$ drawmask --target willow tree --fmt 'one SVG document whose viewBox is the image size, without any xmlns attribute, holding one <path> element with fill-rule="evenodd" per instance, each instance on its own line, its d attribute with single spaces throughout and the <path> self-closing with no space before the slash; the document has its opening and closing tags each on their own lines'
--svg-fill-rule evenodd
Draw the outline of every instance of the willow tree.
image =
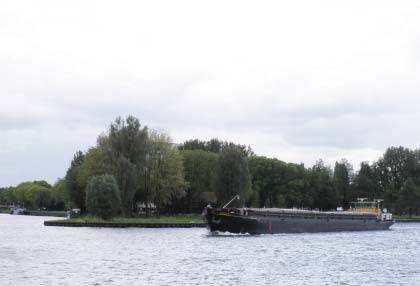
<svg viewBox="0 0 420 286">
<path fill-rule="evenodd" d="M 117 183 L 114 177 L 110 175 L 103 175 L 99 176 L 93 176 L 89 181 L 86 188 L 86 203 L 87 209 L 89 213 L 100 218 L 105 219 L 109 219 L 115 216 L 120 208 L 120 194 Z"/>
<path fill-rule="evenodd" d="M 114 176 L 118 184 L 121 198 L 121 207 L 122 215 L 127 217 L 132 215 L 133 205 L 133 198 L 140 187 L 145 166 L 146 154 L 148 149 L 147 144 L 148 132 L 147 127 L 142 127 L 138 119 L 132 116 L 128 116 L 125 120 L 119 117 L 110 126 L 108 134 L 98 137 L 98 145 L 104 157 L 110 173 Z"/>
</svg>

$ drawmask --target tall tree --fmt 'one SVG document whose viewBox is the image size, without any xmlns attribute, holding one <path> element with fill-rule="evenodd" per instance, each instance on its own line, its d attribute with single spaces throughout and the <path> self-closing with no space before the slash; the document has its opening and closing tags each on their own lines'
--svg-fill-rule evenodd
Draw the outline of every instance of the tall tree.
<svg viewBox="0 0 420 286">
<path fill-rule="evenodd" d="M 293 185 L 298 181 L 292 182 L 297 179 L 295 166 L 276 159 L 272 159 L 264 157 L 252 156 L 248 160 L 252 180 L 253 198 L 258 198 L 258 202 L 256 206 L 263 207 L 283 207 L 289 204 L 293 206 L 300 205 L 300 190 L 296 189 L 297 184 Z M 295 198 L 299 196 L 299 199 Z"/>
<path fill-rule="evenodd" d="M 185 196 L 185 190 L 188 185 L 184 178 L 184 169 L 181 156 L 171 141 L 170 137 L 163 133 L 152 131 L 149 137 L 149 151 L 146 163 L 147 173 L 147 180 L 148 184 L 147 188 L 149 191 L 148 196 L 146 199 L 146 206 L 149 200 L 153 201 L 159 211 L 163 207 L 171 205 L 173 201 L 182 197 Z"/>
<path fill-rule="evenodd" d="M 58 210 L 64 210 L 70 208 L 70 201 L 69 192 L 65 179 L 58 179 L 54 185 L 52 187 L 52 200 L 51 209 Z"/>
<path fill-rule="evenodd" d="M 399 197 L 397 201 L 397 207 L 399 212 L 405 213 L 410 216 L 415 212 L 417 216 L 419 214 L 420 198 L 420 189 L 419 187 L 412 178 L 408 178 L 404 183 L 401 189 Z"/>
<path fill-rule="evenodd" d="M 335 190 L 339 198 L 342 207 L 346 209 L 349 207 L 350 185 L 353 174 L 353 167 L 345 158 L 340 161 L 335 163 L 333 181 Z"/>
<path fill-rule="evenodd" d="M 312 168 L 311 173 L 311 177 L 310 188 L 312 188 L 315 195 L 314 202 L 314 206 L 322 210 L 328 210 L 335 209 L 338 204 L 338 196 L 333 184 L 332 175 L 332 171 L 329 167 L 325 166 L 322 160 L 318 160 Z"/>
<path fill-rule="evenodd" d="M 394 209 L 396 206 L 400 191 L 405 181 L 409 178 L 418 176 L 419 164 L 414 153 L 410 150 L 401 146 L 399 147 L 389 147 L 384 154 L 374 165 L 375 171 L 378 178 L 378 183 L 382 194 L 384 194 L 385 200 L 385 205 Z"/>
<path fill-rule="evenodd" d="M 83 212 L 85 211 L 85 182 L 81 178 L 81 173 L 82 165 L 85 159 L 85 155 L 80 151 L 75 153 L 69 169 L 67 171 L 65 179 L 69 192 L 70 201 Z"/>
<path fill-rule="evenodd" d="M 355 200 L 358 198 L 367 198 L 372 199 L 379 198 L 383 198 L 383 194 L 380 191 L 378 179 L 374 170 L 369 164 L 368 162 L 362 162 L 359 170 L 354 177 L 351 187 L 350 200 Z"/>
<path fill-rule="evenodd" d="M 251 194 L 251 182 L 248 164 L 245 156 L 241 150 L 234 146 L 227 146 L 222 152 L 219 159 L 215 182 L 216 184 L 217 196 L 218 204 L 221 205 L 227 202 L 236 195 L 240 196 L 239 203 L 234 201 L 233 205 L 243 206 L 250 196 Z"/>
<path fill-rule="evenodd" d="M 186 191 L 186 195 L 185 200 L 186 206 L 190 212 L 194 210 L 199 210 L 201 211 L 205 203 L 200 204 L 200 196 L 204 193 L 214 192 L 212 182 L 215 176 L 214 172 L 218 158 L 217 154 L 212 152 L 208 152 L 201 150 L 185 150 L 180 152 L 183 159 L 185 174 L 185 179 L 189 182 L 189 186 Z"/>
<path fill-rule="evenodd" d="M 110 126 L 108 135 L 102 136 L 98 139 L 98 144 L 106 159 L 110 171 L 117 180 L 121 197 L 122 215 L 127 217 L 132 215 L 134 204 L 133 200 L 136 193 L 141 187 L 145 167 L 146 155 L 148 146 L 147 143 L 148 131 L 147 127 L 142 127 L 138 119 L 132 116 L 128 116 L 125 120 L 119 117 Z"/>
</svg>

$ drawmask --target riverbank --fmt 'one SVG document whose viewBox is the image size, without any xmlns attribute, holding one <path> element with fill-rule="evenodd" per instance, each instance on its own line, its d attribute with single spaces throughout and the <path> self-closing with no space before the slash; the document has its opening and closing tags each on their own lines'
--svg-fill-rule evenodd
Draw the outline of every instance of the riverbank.
<svg viewBox="0 0 420 286">
<path fill-rule="evenodd" d="M 40 216 L 59 217 L 67 217 L 67 212 L 65 211 L 48 211 L 30 210 L 26 210 L 26 214 L 24 215 L 36 216 Z M 6 214 L 10 214 L 11 212 L 12 211 L 8 208 L 2 208 L 4 209 L 0 209 L 0 213 Z"/>
<path fill-rule="evenodd" d="M 420 216 L 394 216 L 395 221 L 398 222 L 420 222 Z"/>
<path fill-rule="evenodd" d="M 180 228 L 203 227 L 205 226 L 200 215 L 177 215 L 175 216 L 167 216 L 144 218 L 116 218 L 109 220 L 104 220 L 88 216 L 84 217 L 61 220 L 45 221 L 43 225 L 47 226 L 77 227 L 98 227 L 121 228 L 133 227 L 150 228 Z"/>
</svg>

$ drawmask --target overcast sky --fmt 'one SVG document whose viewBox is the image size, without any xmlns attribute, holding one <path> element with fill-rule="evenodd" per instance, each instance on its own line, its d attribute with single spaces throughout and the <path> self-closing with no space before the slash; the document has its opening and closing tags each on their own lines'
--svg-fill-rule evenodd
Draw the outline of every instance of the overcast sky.
<svg viewBox="0 0 420 286">
<path fill-rule="evenodd" d="M 0 186 L 15 185 L 23 181 L 44 179 L 51 183 L 64 176 L 75 151 L 88 149 L 117 116 L 133 115 L 150 128 L 165 129 L 177 143 L 192 138 L 208 139 L 218 138 L 252 146 L 256 154 L 311 166 L 320 158 L 330 164 L 345 157 L 358 168 L 360 162 L 377 160 L 389 146 L 420 147 L 420 1 L 298 1 L 101 1 L 4 1 L 0 3 Z"/>
</svg>

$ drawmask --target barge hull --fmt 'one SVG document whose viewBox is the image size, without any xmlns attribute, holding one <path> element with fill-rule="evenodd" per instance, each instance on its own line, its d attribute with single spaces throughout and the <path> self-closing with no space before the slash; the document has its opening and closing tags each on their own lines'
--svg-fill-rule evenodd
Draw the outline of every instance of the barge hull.
<svg viewBox="0 0 420 286">
<path fill-rule="evenodd" d="M 387 230 L 393 223 L 393 221 L 385 221 L 377 220 L 376 217 L 357 218 L 353 217 L 339 218 L 330 217 L 310 216 L 305 217 L 301 216 L 263 215 L 256 215 L 251 217 L 238 215 L 224 214 L 226 213 L 216 214 L 210 212 L 206 214 L 206 221 L 209 230 L 213 232 L 218 231 L 236 233 L 263 234 L 288 233 L 304 233 L 327 232 L 354 231 Z"/>
</svg>

